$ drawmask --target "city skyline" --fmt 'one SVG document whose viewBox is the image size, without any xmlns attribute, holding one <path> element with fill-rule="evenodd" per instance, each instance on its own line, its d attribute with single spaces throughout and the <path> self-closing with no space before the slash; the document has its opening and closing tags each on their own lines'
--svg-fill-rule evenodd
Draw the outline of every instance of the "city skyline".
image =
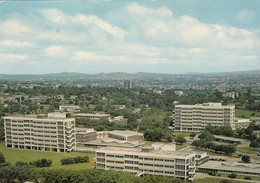
<svg viewBox="0 0 260 183">
<path fill-rule="evenodd" d="M 57 1 L 53 2 L 17 1 L 1 1 L 0 6 L 0 74 L 41 74 L 67 72 L 74 72 L 94 74 L 104 72 L 126 72 L 130 73 L 143 72 L 175 74 L 194 72 L 204 73 L 255 70 L 260 69 L 259 49 L 260 45 L 259 35 L 260 31 L 260 24 L 259 1 L 232 0 L 228 1 L 204 1 L 200 0 L 192 1 L 142 1 L 138 2 L 132 1 L 101 1 Z"/>
</svg>

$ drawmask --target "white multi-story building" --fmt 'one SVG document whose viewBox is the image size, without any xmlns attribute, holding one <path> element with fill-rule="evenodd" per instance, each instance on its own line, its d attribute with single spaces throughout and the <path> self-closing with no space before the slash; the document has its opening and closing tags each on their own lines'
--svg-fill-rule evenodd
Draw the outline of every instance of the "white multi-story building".
<svg viewBox="0 0 260 183">
<path fill-rule="evenodd" d="M 175 148 L 172 150 L 165 148 L 165 150 L 156 148 L 149 146 L 150 147 L 134 148 L 129 148 L 107 147 L 101 148 L 96 151 L 96 168 L 100 169 L 109 170 L 115 170 L 129 172 L 134 173 L 138 175 L 146 174 L 150 174 L 166 176 L 170 176 L 183 179 L 186 181 L 193 181 L 195 177 L 195 152 L 187 152 L 175 151 Z"/>
<path fill-rule="evenodd" d="M 75 118 L 67 118 L 62 115 L 49 114 L 48 116 L 39 116 L 35 115 L 21 116 L 10 116 L 4 117 L 5 140 L 5 144 L 7 148 L 13 148 L 26 149 L 46 151 L 65 152 L 72 151 L 75 147 L 75 134 L 74 130 L 75 126 Z"/>
<path fill-rule="evenodd" d="M 203 130 L 207 125 L 218 126 L 230 125 L 234 130 L 235 126 L 234 124 L 235 116 L 235 106 L 233 105 L 224 106 L 220 103 L 203 103 L 205 104 L 189 105 L 177 105 L 175 106 L 173 123 L 173 127 L 174 131 L 181 132 L 199 132 Z"/>
<path fill-rule="evenodd" d="M 98 113 L 93 114 L 89 113 L 75 113 L 77 114 L 73 114 L 73 116 L 78 117 L 85 117 L 90 119 L 99 120 L 103 118 L 110 118 L 111 115 L 110 114 Z"/>
<path fill-rule="evenodd" d="M 68 105 L 61 105 L 59 106 L 59 110 L 62 112 L 67 112 L 72 113 L 81 111 L 80 110 L 80 106 L 71 104 L 66 104 Z"/>
</svg>

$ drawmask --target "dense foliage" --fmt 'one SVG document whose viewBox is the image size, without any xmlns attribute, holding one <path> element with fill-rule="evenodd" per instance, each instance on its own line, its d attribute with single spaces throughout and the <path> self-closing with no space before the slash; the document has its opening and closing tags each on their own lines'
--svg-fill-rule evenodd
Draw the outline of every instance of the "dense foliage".
<svg viewBox="0 0 260 183">
<path fill-rule="evenodd" d="M 47 158 L 42 158 L 42 159 L 34 161 L 28 163 L 28 162 L 19 161 L 14 164 L 17 166 L 21 166 L 19 167 L 23 166 L 27 166 L 28 165 L 39 168 L 46 167 L 50 167 L 52 164 L 52 160 L 46 159 Z"/>
<path fill-rule="evenodd" d="M 183 183 L 184 181 L 175 178 L 150 175 L 146 175 L 143 177 L 139 178 L 130 173 L 121 172 L 113 171 L 106 171 L 97 169 L 75 170 L 56 169 L 52 170 L 44 169 L 38 169 L 32 168 L 28 166 L 7 166 L 0 169 L 0 179 L 2 183 L 7 183 L 20 182 L 31 181 L 37 183 L 79 183 Z"/>
<path fill-rule="evenodd" d="M 60 161 L 62 165 L 72 164 L 85 163 L 89 162 L 89 157 L 87 156 L 81 157 L 83 156 L 79 156 L 75 157 L 72 157 L 60 159 L 62 160 Z"/>
</svg>

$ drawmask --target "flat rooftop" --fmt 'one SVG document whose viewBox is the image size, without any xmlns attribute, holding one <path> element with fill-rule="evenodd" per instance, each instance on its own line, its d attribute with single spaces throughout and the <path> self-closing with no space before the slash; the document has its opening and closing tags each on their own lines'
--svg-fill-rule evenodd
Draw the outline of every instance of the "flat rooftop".
<svg viewBox="0 0 260 183">
<path fill-rule="evenodd" d="M 61 123 L 63 121 L 67 121 L 76 120 L 73 118 L 65 118 L 59 117 L 61 118 L 54 117 L 40 116 L 42 117 L 36 116 L 23 116 L 17 115 L 19 116 L 6 116 L 2 118 L 6 119 L 19 120 L 30 120 L 45 121 L 59 121 L 60 119 Z"/>
<path fill-rule="evenodd" d="M 220 139 L 231 141 L 238 142 L 246 142 L 246 140 L 244 139 L 242 139 L 231 137 L 222 136 L 218 135 L 214 135 L 215 138 Z"/>
<path fill-rule="evenodd" d="M 89 113 L 75 113 L 77 114 L 73 114 L 73 116 L 80 116 L 85 117 L 83 116 L 88 117 L 108 117 L 111 115 L 109 114 L 105 114 L 97 113 L 93 114 Z"/>
<path fill-rule="evenodd" d="M 191 158 L 196 155 L 195 154 L 194 152 L 187 152 L 175 151 L 157 150 L 152 150 L 148 152 L 144 152 L 143 153 L 142 148 L 129 148 L 111 147 L 104 147 L 99 149 L 95 152 L 102 152 L 118 154 L 126 154 L 133 155 L 138 154 L 139 156 L 150 157 L 164 158 L 168 158 L 172 159 L 179 158 L 186 159 Z M 148 148 L 149 150 L 149 147 Z"/>
<path fill-rule="evenodd" d="M 187 105 L 177 105 L 174 107 L 192 107 L 196 108 L 194 107 L 199 108 L 233 108 L 236 106 L 234 105 L 227 105 L 225 106 L 220 103 L 203 103 L 203 104 Z"/>
<path fill-rule="evenodd" d="M 119 140 L 102 140 L 98 139 L 96 140 L 85 142 L 84 143 L 84 144 L 89 145 L 98 146 L 102 146 L 106 147 L 107 146 L 118 147 L 122 147 L 122 148 L 124 147 L 128 149 L 129 148 L 137 147 L 142 145 L 142 143 L 136 142 L 121 141 Z"/>
<path fill-rule="evenodd" d="M 197 166 L 200 168 L 216 169 L 221 170 L 239 171 L 246 172 L 251 172 L 260 173 L 260 164 L 246 163 L 228 162 L 210 161 L 209 161 Z"/>
<path fill-rule="evenodd" d="M 122 136 L 127 137 L 135 135 L 143 136 L 143 133 L 135 132 L 136 131 L 124 130 L 112 130 L 114 131 L 109 131 L 108 133 Z"/>
</svg>

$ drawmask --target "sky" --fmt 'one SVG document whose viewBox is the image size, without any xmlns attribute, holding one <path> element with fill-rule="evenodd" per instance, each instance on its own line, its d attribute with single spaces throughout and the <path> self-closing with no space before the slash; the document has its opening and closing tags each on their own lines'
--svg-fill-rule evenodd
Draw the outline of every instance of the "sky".
<svg viewBox="0 0 260 183">
<path fill-rule="evenodd" d="M 130 73 L 143 72 L 176 74 L 194 72 L 204 73 L 255 70 L 260 69 L 260 0 L 142 0 L 135 1 L 115 0 L 93 0 L 23 1 L 15 0 L 11 1 L 3 0 L 0 4 L 0 74 L 41 74 L 65 72 L 75 72 L 91 74 L 106 72 L 126 72 Z"/>
</svg>

